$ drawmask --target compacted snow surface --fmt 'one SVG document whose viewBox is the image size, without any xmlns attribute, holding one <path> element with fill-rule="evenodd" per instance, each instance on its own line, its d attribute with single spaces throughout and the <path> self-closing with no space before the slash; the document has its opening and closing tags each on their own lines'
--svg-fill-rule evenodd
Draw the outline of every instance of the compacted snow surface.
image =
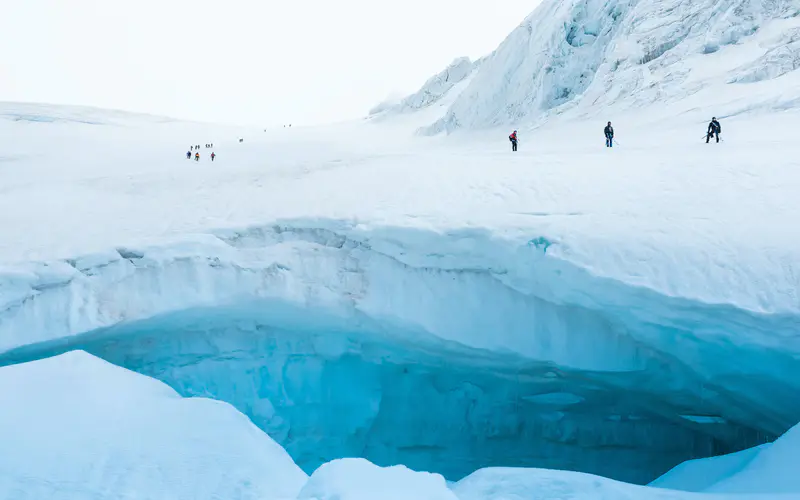
<svg viewBox="0 0 800 500">
<path fill-rule="evenodd" d="M 800 5 L 788 0 L 721 2 L 571 0 L 546 2 L 493 53 L 476 62 L 460 58 L 405 100 L 380 106 L 364 122 L 263 131 L 231 128 L 101 110 L 31 104 L 0 103 L 0 337 L 0 498 L 90 498 L 445 499 L 450 500 L 761 498 L 797 498 L 797 423 L 800 418 L 800 233 L 793 230 L 799 217 L 800 167 L 795 145 Z M 723 143 L 705 144 L 704 134 L 711 114 L 723 119 Z M 188 146 L 214 142 L 217 159 L 186 160 Z M 616 148 L 603 148 L 602 128 L 611 119 L 616 129 Z M 512 127 L 520 130 L 520 152 L 512 154 L 506 138 Z"/>
</svg>

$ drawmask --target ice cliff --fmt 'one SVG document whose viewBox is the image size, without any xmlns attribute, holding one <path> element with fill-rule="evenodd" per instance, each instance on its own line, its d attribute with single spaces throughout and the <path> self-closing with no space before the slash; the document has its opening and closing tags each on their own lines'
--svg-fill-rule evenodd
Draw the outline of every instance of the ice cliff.
<svg viewBox="0 0 800 500">
<path fill-rule="evenodd" d="M 792 347 L 769 341 L 792 336 L 797 323 L 796 315 L 759 313 L 668 296 L 597 277 L 552 255 L 554 242 L 541 238 L 518 242 L 498 240 L 485 233 L 467 231 L 442 235 L 416 230 L 389 229 L 364 233 L 346 223 L 299 222 L 222 233 L 176 247 L 133 248 L 45 265 L 3 277 L 2 363 L 15 363 L 80 348 L 112 362 L 165 381 L 181 393 L 229 401 L 278 441 L 307 472 L 334 458 L 358 455 L 382 465 L 401 463 L 457 479 L 481 467 L 508 464 L 569 468 L 642 483 L 683 460 L 734 451 L 770 440 L 797 421 L 800 409 L 791 396 L 800 389 L 787 374 L 799 369 Z"/>
<path fill-rule="evenodd" d="M 563 2 L 545 1 L 484 61 L 475 76 L 450 107 L 446 115 L 425 129 L 426 133 L 538 122 L 547 117 L 572 110 L 573 115 L 607 113 L 610 106 L 631 109 L 655 103 L 675 102 L 700 92 L 707 93 L 710 99 L 734 107 L 738 98 L 749 94 L 751 105 L 776 106 L 772 100 L 781 96 L 778 87 L 768 85 L 760 89 L 729 89 L 728 84 L 770 81 L 798 68 L 796 38 L 800 8 L 796 0 L 738 1 L 718 0 L 689 1 L 683 0 L 568 0 Z M 764 93 L 765 97 L 753 98 L 755 93 Z"/>
</svg>

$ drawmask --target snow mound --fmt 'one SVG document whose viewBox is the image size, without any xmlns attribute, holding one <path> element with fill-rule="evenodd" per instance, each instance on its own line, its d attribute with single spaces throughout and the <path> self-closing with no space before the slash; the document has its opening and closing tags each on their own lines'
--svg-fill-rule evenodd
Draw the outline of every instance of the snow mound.
<svg viewBox="0 0 800 500">
<path fill-rule="evenodd" d="M 402 465 L 382 468 L 362 459 L 341 459 L 324 464 L 314 472 L 298 496 L 298 500 L 447 500 L 459 500 L 448 488 L 442 475 L 413 471 Z"/>
<path fill-rule="evenodd" d="M 729 500 L 734 497 L 730 494 L 701 494 L 640 486 L 610 480 L 606 478 L 566 471 L 535 469 L 491 468 L 480 470 L 458 482 L 453 488 L 459 500 Z M 797 498 L 796 494 L 778 495 L 750 495 L 745 492 L 736 492 L 735 497 L 739 500 L 789 500 Z"/>
<path fill-rule="evenodd" d="M 792 0 L 753 2 L 749 0 L 705 0 L 694 2 L 679 0 L 642 0 L 628 1 L 606 0 L 545 0 L 485 61 L 469 85 L 454 102 L 445 116 L 426 129 L 428 133 L 451 132 L 460 128 L 480 128 L 523 122 L 536 123 L 554 114 L 572 111 L 572 115 L 607 113 L 612 106 L 634 109 L 658 102 L 676 101 L 700 92 L 710 101 L 732 106 L 744 91 L 726 89 L 727 82 L 754 82 L 772 79 L 797 69 L 796 50 L 792 39 L 799 23 L 797 3 Z M 764 87 L 771 98 L 781 95 L 777 87 Z M 751 95 L 749 100 L 767 102 L 767 97 L 755 99 Z"/>
<path fill-rule="evenodd" d="M 680 464 L 653 482 L 649 486 L 661 488 L 697 492 L 708 490 L 716 484 L 738 473 L 762 451 L 768 448 L 771 444 L 766 444 L 734 453 L 715 457 L 692 460 Z"/>
<path fill-rule="evenodd" d="M 284 450 L 227 403 L 198 398 L 184 399 L 163 383 L 112 365 L 83 352 L 75 351 L 52 358 L 0 368 L 0 456 L 0 498 L 29 499 L 42 498 L 72 500 L 105 498 L 176 499 L 216 498 L 283 500 L 293 498 L 307 479 Z"/>
<path fill-rule="evenodd" d="M 754 494 L 800 494 L 800 478 L 797 474 L 797 465 L 800 461 L 800 424 L 791 429 L 773 443 L 763 445 L 728 455 L 690 461 L 680 464 L 649 485 L 655 487 L 689 491 L 735 494 L 749 493 Z"/>
<path fill-rule="evenodd" d="M 706 490 L 711 492 L 728 493 L 791 493 L 800 494 L 800 476 L 797 472 L 800 461 L 800 424 L 790 430 L 769 446 L 757 450 L 751 460 L 736 474 L 721 480 Z"/>
</svg>

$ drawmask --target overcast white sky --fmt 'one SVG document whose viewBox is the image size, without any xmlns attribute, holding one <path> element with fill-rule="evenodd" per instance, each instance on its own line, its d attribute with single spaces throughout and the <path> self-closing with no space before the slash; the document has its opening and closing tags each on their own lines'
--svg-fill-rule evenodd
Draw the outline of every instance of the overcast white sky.
<svg viewBox="0 0 800 500">
<path fill-rule="evenodd" d="M 115 0 L 9 0 L 0 17 L 0 100 L 79 104 L 162 114 L 187 119 L 268 126 L 281 123 L 311 124 L 359 117 L 393 91 L 411 92 L 461 54 L 475 58 L 490 52 L 533 10 L 540 0 L 304 0 L 138 0 L 132 3 Z"/>
</svg>

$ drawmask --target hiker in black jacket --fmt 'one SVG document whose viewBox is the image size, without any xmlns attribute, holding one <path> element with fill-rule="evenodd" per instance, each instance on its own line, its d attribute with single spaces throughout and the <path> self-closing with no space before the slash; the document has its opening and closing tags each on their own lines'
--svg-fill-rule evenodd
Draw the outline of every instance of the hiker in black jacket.
<svg viewBox="0 0 800 500">
<path fill-rule="evenodd" d="M 719 135 L 721 132 L 721 126 L 719 122 L 714 116 L 709 124 L 707 132 L 706 143 L 709 143 L 710 139 L 714 136 L 716 136 L 716 142 L 719 143 L 720 139 Z"/>
<path fill-rule="evenodd" d="M 613 143 L 614 131 L 611 122 L 608 122 L 608 123 L 604 130 L 604 134 L 606 139 L 606 147 L 613 147 Z"/>
</svg>

